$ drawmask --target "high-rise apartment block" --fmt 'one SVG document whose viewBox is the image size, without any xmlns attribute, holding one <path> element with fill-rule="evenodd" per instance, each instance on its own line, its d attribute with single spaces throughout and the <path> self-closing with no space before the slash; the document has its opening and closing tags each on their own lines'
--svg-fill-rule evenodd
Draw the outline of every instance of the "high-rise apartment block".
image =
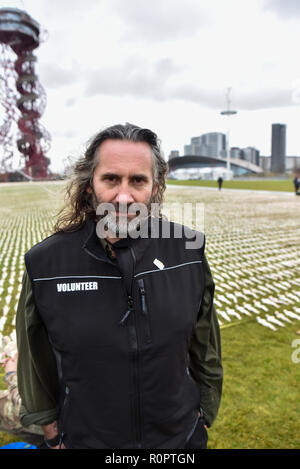
<svg viewBox="0 0 300 469">
<path fill-rule="evenodd" d="M 249 146 L 245 148 L 233 147 L 231 147 L 230 152 L 231 159 L 232 158 L 237 158 L 239 159 L 248 161 L 258 166 L 260 165 L 260 152 L 254 147 Z"/>
<path fill-rule="evenodd" d="M 280 173 L 285 173 L 286 153 L 286 125 L 282 124 L 272 124 L 272 133 L 271 156 L 271 172 Z"/>
<path fill-rule="evenodd" d="M 168 158 L 169 160 L 176 157 L 179 157 L 180 155 L 178 150 L 172 150 L 170 153 Z"/>
<path fill-rule="evenodd" d="M 225 134 L 220 133 L 216 132 L 211 132 L 202 135 L 198 137 L 191 138 L 191 143 L 184 146 L 184 155 L 197 156 L 205 156 L 219 158 L 226 156 L 226 138 Z"/>
</svg>

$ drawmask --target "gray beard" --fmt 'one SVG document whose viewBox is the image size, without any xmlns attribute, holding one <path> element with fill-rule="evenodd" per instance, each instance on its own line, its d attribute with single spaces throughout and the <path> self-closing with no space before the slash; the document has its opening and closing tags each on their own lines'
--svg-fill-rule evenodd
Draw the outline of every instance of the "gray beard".
<svg viewBox="0 0 300 469">
<path fill-rule="evenodd" d="M 117 216 L 113 213 L 108 213 L 105 215 L 96 215 L 98 221 L 105 217 L 105 225 L 107 228 L 106 237 L 113 238 L 123 238 L 130 237 L 131 234 L 136 233 L 137 227 L 141 218 L 139 216 L 139 220 L 135 220 L 135 217 L 129 220 L 128 220 L 127 216 Z M 104 201 L 97 199 L 93 191 L 92 199 L 93 201 L 93 206 L 96 212 L 97 207 Z M 150 215 L 151 209 L 151 204 L 153 201 L 153 197 L 151 196 L 147 204 L 143 204 L 147 207 L 147 217 Z M 146 217 L 141 219 L 143 220 L 146 219 Z"/>
<path fill-rule="evenodd" d="M 111 234 L 111 237 L 125 238 L 135 231 L 136 227 L 131 223 L 128 220 L 126 216 L 122 217 L 117 217 L 112 214 L 108 214 L 107 216 L 106 214 L 106 224 L 108 233 Z"/>
</svg>

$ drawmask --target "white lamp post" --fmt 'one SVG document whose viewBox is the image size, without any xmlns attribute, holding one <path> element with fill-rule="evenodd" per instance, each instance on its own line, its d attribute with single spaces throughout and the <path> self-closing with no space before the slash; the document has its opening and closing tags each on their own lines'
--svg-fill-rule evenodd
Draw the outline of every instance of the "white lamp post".
<svg viewBox="0 0 300 469">
<path fill-rule="evenodd" d="M 229 178 L 230 166 L 230 146 L 229 142 L 230 130 L 229 120 L 230 116 L 237 114 L 237 111 L 231 109 L 231 87 L 227 89 L 226 97 L 227 105 L 227 109 L 223 111 L 221 111 L 221 115 L 226 115 L 228 118 L 228 124 L 226 142 L 226 150 L 227 166 L 228 176 Z"/>
</svg>

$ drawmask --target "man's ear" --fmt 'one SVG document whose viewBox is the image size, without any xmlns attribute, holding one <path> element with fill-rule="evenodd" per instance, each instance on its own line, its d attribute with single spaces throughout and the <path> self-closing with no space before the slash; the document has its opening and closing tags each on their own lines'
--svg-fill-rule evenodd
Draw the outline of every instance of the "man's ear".
<svg viewBox="0 0 300 469">
<path fill-rule="evenodd" d="M 159 187 L 158 183 L 155 183 L 152 190 L 152 196 L 155 196 L 157 194 L 158 188 Z"/>
<path fill-rule="evenodd" d="M 92 190 L 91 186 L 88 186 L 86 190 L 86 192 L 89 192 L 87 193 L 92 194 Z"/>
</svg>

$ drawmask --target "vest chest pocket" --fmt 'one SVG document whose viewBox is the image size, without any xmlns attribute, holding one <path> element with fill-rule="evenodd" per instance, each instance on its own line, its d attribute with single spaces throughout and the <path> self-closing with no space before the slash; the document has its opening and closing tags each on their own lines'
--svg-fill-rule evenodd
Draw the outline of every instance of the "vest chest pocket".
<svg viewBox="0 0 300 469">
<path fill-rule="evenodd" d="M 155 272 L 137 279 L 137 287 L 136 292 L 139 303 L 139 318 L 141 330 L 143 333 L 144 343 L 160 350 L 167 344 L 171 343 L 175 343 L 183 337 L 189 340 L 196 323 L 201 299 L 202 291 L 201 278 L 199 274 L 200 263 L 178 269 L 172 269 Z"/>
<path fill-rule="evenodd" d="M 118 327 L 119 318 L 124 310 L 124 305 L 126 301 L 121 277 L 81 278 L 77 279 L 65 277 L 48 281 L 37 281 L 35 285 L 35 295 L 39 311 L 49 333 L 59 348 L 72 347 L 75 343 L 79 346 L 100 344 L 106 347 L 115 342 L 114 336 L 119 341 L 121 333 Z"/>
</svg>

